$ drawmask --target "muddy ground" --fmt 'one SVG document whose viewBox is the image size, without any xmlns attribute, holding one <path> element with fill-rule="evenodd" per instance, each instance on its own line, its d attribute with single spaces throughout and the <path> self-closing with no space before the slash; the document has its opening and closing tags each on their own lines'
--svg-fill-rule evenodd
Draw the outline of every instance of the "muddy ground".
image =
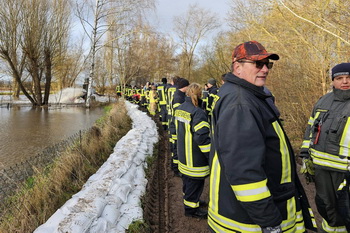
<svg viewBox="0 0 350 233">
<path fill-rule="evenodd" d="M 207 222 L 207 220 L 191 218 L 184 215 L 184 211 L 182 193 L 182 182 L 181 178 L 175 176 L 170 168 L 170 154 L 168 137 L 158 122 L 158 124 L 160 139 L 156 149 L 157 155 L 156 161 L 152 170 L 147 188 L 147 193 L 144 200 L 144 216 L 146 223 L 151 227 L 146 232 L 154 232 L 163 233 L 167 232 L 172 233 L 205 233 L 209 232 Z M 316 218 L 317 223 L 320 224 L 320 218 L 316 210 L 314 202 L 314 185 L 312 184 L 306 185 L 303 177 L 300 177 L 303 184 Z M 209 182 L 208 177 L 205 181 L 205 187 L 201 199 L 208 202 Z"/>
</svg>

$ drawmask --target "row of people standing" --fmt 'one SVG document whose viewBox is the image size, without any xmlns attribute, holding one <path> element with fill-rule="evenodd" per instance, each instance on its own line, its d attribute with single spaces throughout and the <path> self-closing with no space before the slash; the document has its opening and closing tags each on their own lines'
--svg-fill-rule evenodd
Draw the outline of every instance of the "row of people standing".
<svg viewBox="0 0 350 233">
<path fill-rule="evenodd" d="M 132 103 L 136 104 L 148 110 L 148 111 L 151 115 L 155 115 L 158 110 L 158 105 L 159 99 L 158 101 L 157 85 L 154 83 L 147 82 L 144 86 L 136 87 L 138 86 L 125 85 L 125 88 L 121 85 L 117 85 L 116 87 L 116 91 L 117 97 L 122 97 L 131 102 Z"/>
</svg>

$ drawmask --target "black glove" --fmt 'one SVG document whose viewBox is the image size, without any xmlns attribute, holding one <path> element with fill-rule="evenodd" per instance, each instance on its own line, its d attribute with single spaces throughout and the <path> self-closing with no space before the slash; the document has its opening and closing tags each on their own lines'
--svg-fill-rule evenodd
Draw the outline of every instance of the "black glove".
<svg viewBox="0 0 350 233">
<path fill-rule="evenodd" d="M 282 233 L 282 229 L 280 225 L 273 227 L 268 227 L 262 228 L 262 232 L 265 233 Z"/>
<path fill-rule="evenodd" d="M 304 174 L 307 184 L 308 184 L 315 181 L 315 172 L 314 165 L 311 158 L 307 158 L 305 156 L 302 160 L 302 166 L 300 170 L 300 173 Z"/>
</svg>

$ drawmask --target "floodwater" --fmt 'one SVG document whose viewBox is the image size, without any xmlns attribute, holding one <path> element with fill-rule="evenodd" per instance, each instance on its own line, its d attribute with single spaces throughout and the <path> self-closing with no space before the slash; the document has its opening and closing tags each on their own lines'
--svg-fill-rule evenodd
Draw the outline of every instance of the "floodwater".
<svg viewBox="0 0 350 233">
<path fill-rule="evenodd" d="M 83 130 L 90 128 L 95 122 L 99 118 L 103 115 L 103 108 L 99 108 L 87 109 L 83 107 L 73 107 L 52 108 L 51 109 L 26 107 L 0 108 L 0 169 L 3 169 L 25 160 L 39 153 L 44 149 L 57 143 Z"/>
</svg>

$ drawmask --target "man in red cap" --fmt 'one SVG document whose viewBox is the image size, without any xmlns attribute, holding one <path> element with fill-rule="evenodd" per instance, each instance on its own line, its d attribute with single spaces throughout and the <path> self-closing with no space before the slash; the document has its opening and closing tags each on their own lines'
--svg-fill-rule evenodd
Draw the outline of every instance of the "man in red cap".
<svg viewBox="0 0 350 233">
<path fill-rule="evenodd" d="M 273 65 L 269 60 L 279 60 L 279 55 L 272 53 L 268 53 L 262 45 L 256 41 L 248 41 L 237 46 L 233 52 L 232 73 L 226 74 L 224 83 L 220 89 L 214 103 L 214 108 L 212 114 L 213 135 L 210 156 L 211 173 L 210 178 L 210 201 L 208 211 L 208 224 L 212 232 L 261 232 L 268 233 L 291 232 L 306 232 L 306 227 L 315 230 L 313 215 L 303 189 L 297 176 L 295 158 L 291 145 L 274 110 L 266 100 L 271 96 L 265 93 L 263 89 L 269 72 Z"/>
</svg>

